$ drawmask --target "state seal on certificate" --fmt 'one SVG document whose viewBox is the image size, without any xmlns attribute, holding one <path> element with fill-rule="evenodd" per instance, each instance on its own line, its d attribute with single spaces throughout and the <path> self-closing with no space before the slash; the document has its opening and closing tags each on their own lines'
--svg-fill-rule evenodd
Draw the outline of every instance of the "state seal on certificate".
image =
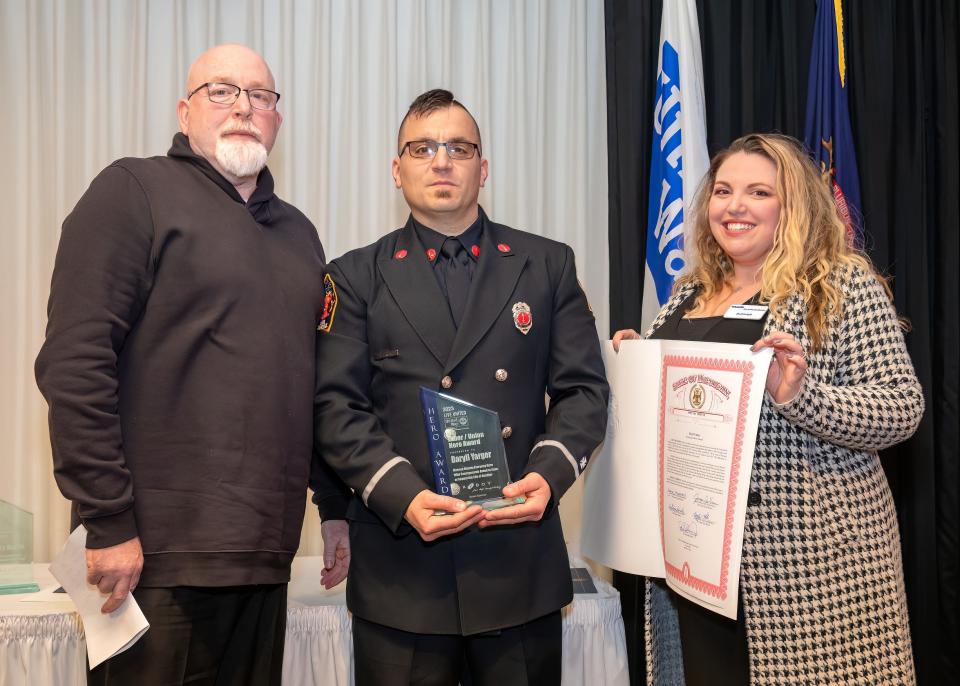
<svg viewBox="0 0 960 686">
<path fill-rule="evenodd" d="M 421 386 L 420 396 L 435 482 L 436 493 L 452 496 L 488 509 L 494 509 L 524 502 L 524 498 L 504 498 L 502 488 L 511 482 L 498 413 Z"/>
</svg>

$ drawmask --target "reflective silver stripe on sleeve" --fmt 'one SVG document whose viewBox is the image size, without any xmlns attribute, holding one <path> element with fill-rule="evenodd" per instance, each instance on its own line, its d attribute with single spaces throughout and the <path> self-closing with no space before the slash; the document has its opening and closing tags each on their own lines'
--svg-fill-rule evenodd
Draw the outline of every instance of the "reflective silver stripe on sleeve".
<svg viewBox="0 0 960 686">
<path fill-rule="evenodd" d="M 577 462 L 567 448 L 561 443 L 555 440 L 543 440 L 534 445 L 531 451 L 531 455 L 537 448 L 541 447 L 550 446 L 559 449 L 570 463 L 574 470 L 575 478 L 579 476 L 580 472 Z"/>
<path fill-rule="evenodd" d="M 410 463 L 408 459 L 400 456 L 396 456 L 384 463 L 381 467 L 370 480 L 362 492 L 362 500 L 365 506 L 371 493 L 388 471 L 402 462 Z"/>
</svg>

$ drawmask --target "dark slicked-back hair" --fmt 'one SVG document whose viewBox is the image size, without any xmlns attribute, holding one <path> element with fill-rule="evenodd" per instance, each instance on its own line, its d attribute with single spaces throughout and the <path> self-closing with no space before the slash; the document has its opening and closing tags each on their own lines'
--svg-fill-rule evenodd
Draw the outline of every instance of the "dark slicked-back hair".
<svg viewBox="0 0 960 686">
<path fill-rule="evenodd" d="M 479 127 L 476 120 L 467 108 L 455 98 L 452 92 L 444 89 L 432 89 L 421 94 L 412 102 L 401 123 L 398 133 L 398 155 L 402 150 L 403 142 L 400 138 L 404 125 L 409 118 L 413 117 L 418 119 L 439 110 L 455 106 L 467 113 L 476 128 L 478 139 L 478 153 L 482 158 L 482 142 Z"/>
</svg>

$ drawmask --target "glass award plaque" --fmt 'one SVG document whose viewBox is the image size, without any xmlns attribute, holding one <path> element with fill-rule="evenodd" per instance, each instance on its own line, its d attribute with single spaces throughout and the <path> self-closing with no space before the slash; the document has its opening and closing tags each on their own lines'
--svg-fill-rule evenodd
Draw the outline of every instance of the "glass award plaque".
<svg viewBox="0 0 960 686">
<path fill-rule="evenodd" d="M 33 557 L 33 514 L 0 499 L 0 595 L 35 592 L 40 589 L 33 579 L 32 565 Z"/>
<path fill-rule="evenodd" d="M 437 493 L 455 497 L 488 510 L 523 503 L 524 497 L 504 498 L 502 488 L 511 482 L 498 413 L 421 386 L 420 393 L 426 431 Z"/>
</svg>

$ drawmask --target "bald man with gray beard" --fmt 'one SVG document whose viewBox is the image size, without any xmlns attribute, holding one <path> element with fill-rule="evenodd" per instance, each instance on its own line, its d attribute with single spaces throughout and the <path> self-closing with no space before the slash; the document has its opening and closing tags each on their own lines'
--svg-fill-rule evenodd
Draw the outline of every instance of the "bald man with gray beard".
<svg viewBox="0 0 960 686">
<path fill-rule="evenodd" d="M 286 585 L 300 536 L 312 447 L 315 331 L 323 309 L 324 254 L 315 228 L 299 210 L 277 198 L 266 162 L 282 122 L 273 75 L 261 56 L 241 45 L 222 45 L 207 51 L 191 66 L 185 96 L 176 104 L 180 128 L 166 157 L 118 159 L 98 175 L 64 223 L 52 281 L 46 340 L 35 364 L 38 384 L 50 406 L 50 429 L 57 484 L 73 506 L 74 523 L 86 527 L 88 580 L 104 593 L 104 613 L 114 611 L 131 592 L 152 626 L 139 643 L 89 672 L 89 684 L 280 684 L 286 613 Z M 348 491 L 334 476 L 322 474 L 313 480 L 325 546 L 324 586 L 332 586 L 344 579 L 350 559 L 345 514 Z"/>
</svg>

